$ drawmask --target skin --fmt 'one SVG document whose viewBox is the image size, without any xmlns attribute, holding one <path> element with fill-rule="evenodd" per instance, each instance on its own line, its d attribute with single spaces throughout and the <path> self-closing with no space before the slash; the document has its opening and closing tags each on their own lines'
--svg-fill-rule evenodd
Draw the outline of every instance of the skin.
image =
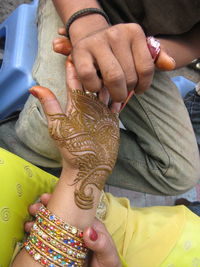
<svg viewBox="0 0 200 267">
<path fill-rule="evenodd" d="M 91 227 L 87 227 L 84 231 L 83 235 L 84 241 L 88 248 L 93 252 L 92 256 L 90 260 L 90 267 L 120 267 L 121 265 L 116 248 L 114 243 L 110 235 L 105 227 L 99 220 L 95 219 Z M 40 203 L 36 203 L 30 206 L 29 209 L 29 213 L 34 217 L 42 204 L 46 206 L 51 198 L 51 194 L 43 194 L 40 198 Z M 24 227 L 26 232 L 29 233 L 34 222 L 30 222 L 26 222 Z M 91 234 L 95 231 L 97 235 L 97 240 L 91 239 Z"/>
<path fill-rule="evenodd" d="M 76 178 L 72 183 L 77 186 L 74 195 L 75 201 L 79 208 L 84 209 L 89 209 L 93 208 L 94 197 L 93 192 L 93 188 L 94 186 L 101 191 L 109 174 L 110 174 L 114 166 L 117 157 L 119 144 L 119 131 L 117 115 L 112 112 L 92 94 L 86 94 L 82 91 L 75 90 L 71 90 L 70 95 L 70 107 L 67 113 L 47 114 L 49 118 L 49 132 L 53 139 L 56 140 L 57 144 L 61 151 L 65 149 L 64 153 L 68 155 L 63 157 L 68 161 L 64 164 L 70 168 L 77 169 L 78 171 Z"/>
<path fill-rule="evenodd" d="M 92 92 L 99 92 L 104 85 L 107 89 L 113 102 L 125 102 L 129 91 L 133 90 L 137 94 L 142 94 L 149 88 L 154 74 L 155 66 L 146 43 L 146 37 L 140 25 L 135 23 L 121 24 L 110 26 L 102 16 L 98 14 L 93 14 L 81 17 L 74 21 L 70 28 L 70 35 L 73 49 L 72 56 L 78 75 L 85 89 Z M 162 53 L 161 57 L 156 63 L 157 68 L 167 70 L 172 69 L 169 65 L 176 63 L 177 68 L 184 66 L 200 55 L 199 42 L 199 36 L 200 28 L 197 24 L 191 31 L 179 36 L 155 36 L 161 41 Z M 93 0 L 82 1 L 80 0 L 73 1 L 67 0 L 53 0 L 54 4 L 65 25 L 72 14 L 81 9 L 89 7 L 95 7 L 100 8 L 97 1 Z M 101 72 L 101 79 L 99 76 L 97 71 Z M 169 64 L 167 68 L 166 59 Z M 182 49 L 183 53 L 179 53 Z"/>
<path fill-rule="evenodd" d="M 70 60 L 72 60 L 71 53 L 73 48 L 71 42 L 65 37 L 66 33 L 66 32 L 65 28 L 60 28 L 58 31 L 59 34 L 64 36 L 61 38 L 56 38 L 53 42 L 53 48 L 55 52 L 62 54 L 66 56 L 70 55 Z M 160 69 L 169 71 L 174 69 L 176 64 L 174 60 L 166 54 L 164 47 L 160 51 L 158 56 L 154 62 L 155 66 L 159 66 Z M 134 90 L 128 92 L 127 98 L 125 100 L 122 104 L 120 103 L 114 102 L 110 104 L 110 107 L 111 111 L 116 112 L 121 112 L 122 110 L 126 105 L 131 97 L 135 94 Z M 110 99 L 110 95 L 108 89 L 104 86 L 98 93 L 98 97 L 100 101 L 101 101 L 107 105 L 108 104 Z"/>
<path fill-rule="evenodd" d="M 124 102 L 127 97 L 128 91 L 134 90 L 137 93 L 142 93 L 148 89 L 152 81 L 154 70 L 154 64 L 146 42 L 146 37 L 141 27 L 137 23 L 121 24 L 113 26 L 108 25 L 107 21 L 100 14 L 94 14 L 82 17 L 73 22 L 70 28 L 70 36 L 73 48 L 72 57 L 79 77 L 85 89 L 92 92 L 99 92 L 104 85 L 107 88 L 113 102 Z M 73 14 L 78 10 L 89 7 L 95 7 L 100 8 L 96 0 L 91 0 L 84 1 L 78 0 L 74 1 L 54 0 L 54 4 L 59 14 L 65 25 L 72 14 Z M 98 76 L 97 71 L 100 71 L 102 79 Z"/>
<path fill-rule="evenodd" d="M 91 225 L 95 225 L 94 220 L 101 193 L 97 185 L 101 184 L 102 187 L 105 182 L 107 177 L 107 172 L 102 172 L 100 175 L 94 176 L 94 183 L 90 183 L 88 188 L 84 192 L 87 196 L 92 194 L 92 204 L 86 209 L 77 204 L 76 197 L 77 190 L 81 192 L 76 182 L 82 167 L 88 169 L 88 164 L 87 160 L 88 154 L 79 150 L 74 154 L 74 149 L 70 150 L 73 146 L 68 146 L 68 136 L 62 136 L 62 140 L 57 140 L 60 138 L 61 130 L 58 126 L 61 122 L 57 118 L 64 117 L 68 121 L 69 129 L 64 122 L 64 133 L 68 128 L 72 134 L 78 135 L 83 132 L 86 132 L 85 125 L 85 121 L 77 127 L 73 116 L 80 115 L 80 118 L 87 118 L 87 126 L 92 129 L 92 125 L 96 119 L 93 106 L 95 101 L 95 109 L 99 106 L 102 110 L 103 114 L 101 118 L 106 119 L 105 129 L 111 127 L 111 130 L 104 132 L 105 139 L 92 137 L 92 133 L 88 130 L 87 135 L 87 139 L 84 143 L 87 147 L 86 151 L 92 151 L 93 145 L 96 147 L 104 146 L 104 154 L 100 155 L 100 159 L 106 162 L 110 158 L 113 163 L 109 166 L 111 171 L 116 157 L 112 151 L 116 151 L 116 155 L 119 143 L 118 127 L 116 115 L 111 112 L 106 106 L 98 100 L 85 94 L 82 86 L 80 82 L 77 78 L 77 74 L 72 63 L 68 61 L 66 67 L 67 75 L 68 97 L 68 102 L 66 111 L 62 110 L 59 103 L 54 95 L 49 89 L 39 86 L 33 87 L 30 91 L 34 96 L 38 98 L 41 103 L 47 118 L 49 130 L 52 136 L 56 141 L 63 159 L 63 168 L 60 178 L 52 195 L 47 204 L 47 208 L 53 213 L 68 223 L 80 229 L 85 229 L 86 233 L 86 242 L 90 248 L 95 251 L 94 257 L 90 266 L 99 267 L 103 266 L 110 267 L 121 267 L 118 255 L 110 237 L 102 227 L 97 222 L 97 229 L 99 236 L 100 244 L 91 243 L 88 237 L 91 236 Z M 17 256 L 12 266 L 17 267 L 36 267 L 41 265 L 34 261 L 30 255 L 23 249 Z M 104 252 L 107 239 L 109 241 L 110 251 L 109 255 Z M 81 95 L 85 97 L 84 102 L 83 100 L 81 106 L 75 99 Z M 110 148 L 110 141 L 114 132 L 116 132 L 116 138 L 112 143 L 112 150 Z M 77 159 L 81 156 L 84 160 L 81 164 L 77 163 Z M 84 171 L 81 175 L 80 185 L 86 175 Z M 95 173 L 95 168 L 92 163 L 90 168 L 93 168 Z M 74 148 L 79 147 L 79 141 Z M 113 252 L 115 256 L 112 258 Z M 96 125 L 99 123 L 96 120 Z"/>
</svg>

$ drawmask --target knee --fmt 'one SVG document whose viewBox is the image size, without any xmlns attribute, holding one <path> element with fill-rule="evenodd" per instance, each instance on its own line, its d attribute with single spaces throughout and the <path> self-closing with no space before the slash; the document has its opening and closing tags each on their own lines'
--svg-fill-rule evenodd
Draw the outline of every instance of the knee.
<svg viewBox="0 0 200 267">
<path fill-rule="evenodd" d="M 193 162 L 187 159 L 187 160 L 178 161 L 175 163 L 171 164 L 167 171 L 166 172 L 163 176 L 163 178 L 165 182 L 164 191 L 163 193 L 167 195 L 177 195 L 185 193 L 196 185 L 200 179 L 200 161 L 198 157 L 198 160 Z"/>
</svg>

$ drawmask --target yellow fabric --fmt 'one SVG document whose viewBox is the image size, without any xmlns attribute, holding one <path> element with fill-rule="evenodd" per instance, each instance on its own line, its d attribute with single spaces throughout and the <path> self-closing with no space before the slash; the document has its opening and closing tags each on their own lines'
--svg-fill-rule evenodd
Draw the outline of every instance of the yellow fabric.
<svg viewBox="0 0 200 267">
<path fill-rule="evenodd" d="M 123 267 L 184 267 L 188 266 L 195 267 L 200 267 L 200 218 L 183 206 L 169 207 L 131 208 L 128 199 L 124 198 L 116 198 L 109 194 L 105 194 L 103 198 L 104 205 L 99 205 L 107 208 L 107 213 L 104 222 L 108 230 L 111 234 L 114 240 L 120 255 Z M 28 214 L 27 207 L 34 202 L 43 192 L 51 192 L 57 182 L 57 178 L 43 171 L 24 160 L 0 148 L 0 171 L 1 187 L 0 202 L 0 267 L 8 267 L 17 242 L 22 240 L 24 236 L 23 224 L 28 218 Z"/>
<path fill-rule="evenodd" d="M 195 216 L 196 215 L 186 209 L 185 210 L 185 217 L 186 217 L 184 230 L 183 233 L 177 243 L 175 248 L 172 250 L 170 254 L 164 261 L 161 265 L 161 267 L 173 267 L 177 266 L 186 267 L 190 266 L 193 267 L 200 267 L 200 226 L 199 217 Z M 178 263 L 179 265 L 176 264 Z"/>
<path fill-rule="evenodd" d="M 22 241 L 24 234 L 23 223 L 30 219 L 27 210 L 28 206 L 36 201 L 43 192 L 51 192 L 57 181 L 57 178 L 45 172 L 26 161 L 0 148 L 0 267 L 8 267 L 17 241 Z"/>
<path fill-rule="evenodd" d="M 183 206 L 165 207 L 131 208 L 128 199 L 124 198 L 116 198 L 109 194 L 106 194 L 105 198 L 105 202 L 107 206 L 107 216 L 104 222 L 113 238 L 120 253 L 129 267 L 183 267 L 189 266 L 194 267 L 200 267 L 200 218 L 185 207 Z"/>
</svg>

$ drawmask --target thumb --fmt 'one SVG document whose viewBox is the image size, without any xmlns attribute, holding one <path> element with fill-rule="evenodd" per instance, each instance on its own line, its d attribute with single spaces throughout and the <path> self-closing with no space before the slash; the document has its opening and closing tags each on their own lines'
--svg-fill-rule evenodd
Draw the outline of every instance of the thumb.
<svg viewBox="0 0 200 267">
<path fill-rule="evenodd" d="M 85 244 L 89 249 L 93 251 L 95 259 L 94 261 L 98 263 L 98 264 L 94 266 L 104 267 L 120 267 L 121 265 L 119 257 L 114 243 L 112 239 L 109 235 L 106 229 L 102 231 L 97 230 L 92 227 L 89 227 L 85 229 L 83 237 L 84 239 Z"/>
<path fill-rule="evenodd" d="M 34 97 L 38 98 L 42 106 L 43 110 L 46 115 L 48 120 L 49 120 L 49 116 L 48 115 L 52 114 L 63 113 L 60 105 L 55 95 L 47 88 L 40 86 L 33 86 L 29 91 Z"/>
<path fill-rule="evenodd" d="M 174 69 L 175 69 L 176 63 L 174 59 L 170 56 L 168 55 L 166 51 L 162 48 L 160 51 L 159 55 L 155 63 L 156 67 L 160 70 L 170 71 Z"/>
<path fill-rule="evenodd" d="M 66 56 L 67 56 L 71 53 L 72 49 L 72 46 L 70 40 L 65 37 L 59 37 L 55 39 L 54 38 L 53 44 L 53 48 L 54 52 L 65 55 Z"/>
</svg>

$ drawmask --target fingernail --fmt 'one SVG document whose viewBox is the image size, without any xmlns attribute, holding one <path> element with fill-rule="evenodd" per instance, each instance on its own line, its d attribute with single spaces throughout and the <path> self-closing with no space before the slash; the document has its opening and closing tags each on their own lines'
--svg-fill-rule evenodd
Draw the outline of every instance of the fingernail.
<svg viewBox="0 0 200 267">
<path fill-rule="evenodd" d="M 32 87 L 29 91 L 34 97 L 38 98 L 38 94 Z"/>
<path fill-rule="evenodd" d="M 124 103 L 121 104 L 121 107 L 119 112 L 121 112 L 123 110 L 130 99 L 134 94 L 136 92 L 133 90 L 131 91 L 130 92 L 129 90 L 128 95 Z"/>
<path fill-rule="evenodd" d="M 53 40 L 53 44 L 57 44 L 60 43 L 60 38 L 57 38 Z"/>
<path fill-rule="evenodd" d="M 67 62 L 72 65 L 73 65 L 73 62 L 71 54 L 70 54 L 67 59 Z"/>
<path fill-rule="evenodd" d="M 90 231 L 89 237 L 91 241 L 96 241 L 98 239 L 98 235 L 96 231 L 95 232 L 94 227 L 93 229 L 91 226 Z"/>
</svg>

